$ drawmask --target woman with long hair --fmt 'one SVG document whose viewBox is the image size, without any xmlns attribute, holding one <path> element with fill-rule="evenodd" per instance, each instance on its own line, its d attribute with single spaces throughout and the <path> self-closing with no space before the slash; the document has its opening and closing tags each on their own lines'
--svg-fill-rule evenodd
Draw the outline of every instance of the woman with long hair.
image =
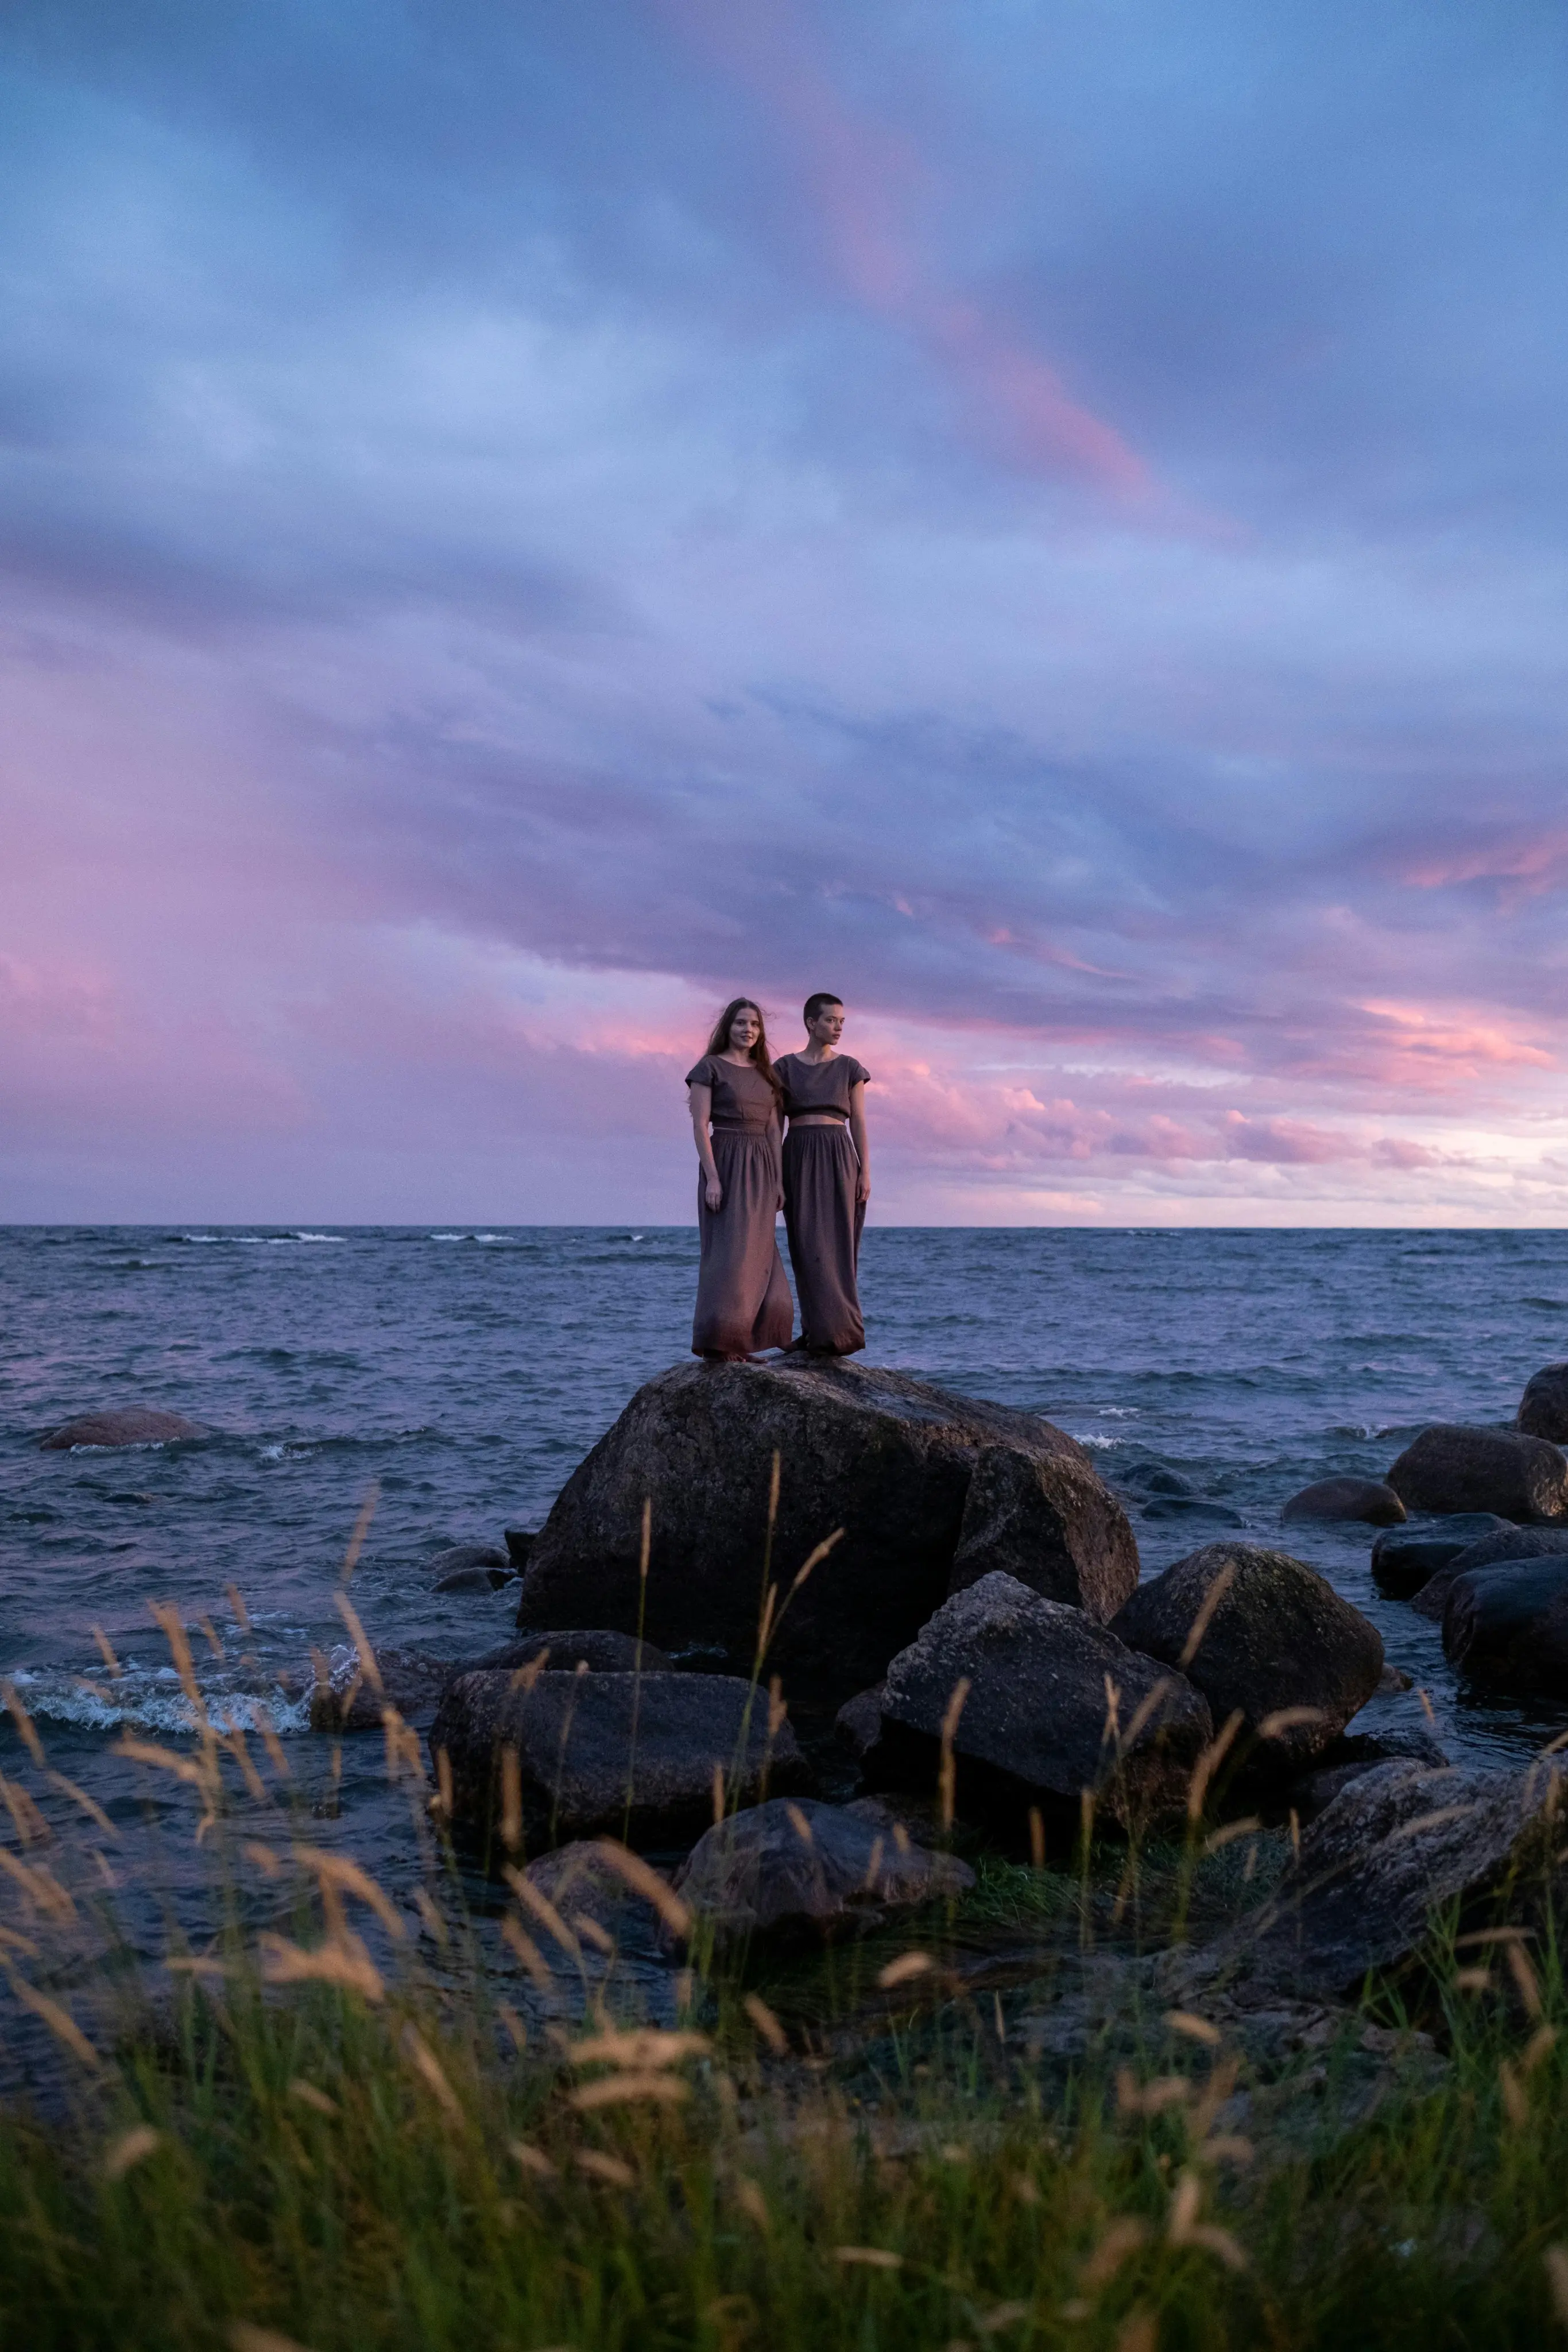
<svg viewBox="0 0 1568 2352">
<path fill-rule="evenodd" d="M 871 1075 L 855 1058 L 838 1050 L 846 1015 L 841 999 L 823 992 L 809 997 L 802 1011 L 810 1043 L 802 1052 L 781 1055 L 776 1066 L 789 1123 L 782 1160 L 787 1231 L 800 1309 L 800 1349 L 812 1353 L 846 1356 L 864 1348 L 864 1329 L 858 1293 L 858 1253 L 871 1190 L 863 1094 Z"/>
<path fill-rule="evenodd" d="M 763 1349 L 789 1347 L 794 1318 L 791 1300 L 775 1235 L 775 1220 L 782 1202 L 780 1088 L 769 1058 L 762 1013 L 753 1001 L 739 997 L 727 1005 L 713 1030 L 706 1054 L 687 1075 L 690 1111 L 700 1169 L 698 1197 L 700 1269 L 691 1350 L 706 1359 L 743 1360 Z"/>
</svg>

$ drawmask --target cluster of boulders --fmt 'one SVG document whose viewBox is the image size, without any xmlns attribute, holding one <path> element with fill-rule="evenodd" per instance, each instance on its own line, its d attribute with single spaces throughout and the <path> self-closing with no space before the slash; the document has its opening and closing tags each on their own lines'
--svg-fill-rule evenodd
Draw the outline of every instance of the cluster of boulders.
<svg viewBox="0 0 1568 2352">
<path fill-rule="evenodd" d="M 682 1367 L 648 1384 L 564 1488 L 523 1567 L 517 1643 L 447 1681 L 429 1736 L 445 1801 L 469 1834 L 547 1852 L 524 1874 L 541 1893 L 570 1879 L 598 1922 L 628 1895 L 597 1840 L 628 1841 L 664 1872 L 678 1921 L 659 1933 L 736 1943 L 764 1932 L 850 1933 L 963 1888 L 968 1874 L 936 1832 L 946 1819 L 1014 1853 L 1042 1838 L 1060 1853 L 1091 1819 L 1128 1832 L 1243 1811 L 1300 1823 L 1300 1860 L 1256 1924 L 1261 1948 L 1317 1949 L 1316 1897 L 1323 1892 L 1318 1971 L 1344 1981 L 1418 1940 L 1430 1898 L 1487 1892 L 1536 1816 L 1508 1775 L 1454 1774 L 1429 1733 L 1358 1734 L 1346 1727 L 1388 1680 L 1379 1632 L 1314 1570 L 1288 1553 L 1223 1537 L 1142 1583 L 1131 1526 L 1082 1447 L 1034 1417 L 952 1396 L 874 1367 L 786 1361 L 776 1364 Z M 784 1693 L 806 1718 L 837 1706 L 837 1737 L 858 1760 L 862 1796 L 825 1804 L 810 1738 L 799 1738 Z M 1383 1922 L 1357 1946 L 1345 1923 L 1363 1912 Z M 1418 1788 L 1427 1807 L 1370 1795 Z M 1439 1540 L 1402 1528 L 1385 1544 Z M 1376 1896 L 1385 1846 L 1389 1903 Z"/>
<path fill-rule="evenodd" d="M 1388 1483 L 1427 1524 L 1388 1529 L 1374 1542 L 1371 1566 L 1379 1589 L 1441 1625 L 1446 1654 L 1475 1684 L 1502 1691 L 1560 1696 L 1568 1692 L 1568 1459 L 1542 1427 L 1568 1436 L 1568 1366 L 1554 1365 L 1535 1375 L 1527 1387 L 1515 1430 L 1439 1425 L 1425 1429 L 1390 1468 Z"/>
</svg>

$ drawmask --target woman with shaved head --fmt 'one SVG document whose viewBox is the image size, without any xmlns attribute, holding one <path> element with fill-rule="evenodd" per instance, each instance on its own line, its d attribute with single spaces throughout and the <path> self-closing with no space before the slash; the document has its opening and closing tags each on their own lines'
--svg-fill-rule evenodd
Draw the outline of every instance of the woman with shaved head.
<svg viewBox="0 0 1568 2352">
<path fill-rule="evenodd" d="M 775 1234 L 776 1217 L 782 1202 L 780 1150 L 782 1093 L 769 1059 L 762 1012 L 752 1000 L 736 999 L 721 1013 L 704 1056 L 688 1073 L 689 1104 L 700 1169 L 698 1193 L 700 1265 L 692 1351 L 707 1359 L 745 1360 L 760 1349 L 789 1345 L 793 1318 L 792 1306 Z"/>
<path fill-rule="evenodd" d="M 776 1066 L 789 1123 L 783 1152 L 784 1202 L 789 1249 L 800 1308 L 801 1336 L 796 1347 L 812 1353 L 843 1356 L 864 1349 L 864 1329 L 858 1293 L 858 1253 L 871 1185 L 863 1096 L 870 1074 L 856 1059 L 837 1050 L 846 1017 L 841 1000 L 825 992 L 809 997 L 803 1012 L 809 1043 L 801 1052 L 782 1055 Z"/>
</svg>

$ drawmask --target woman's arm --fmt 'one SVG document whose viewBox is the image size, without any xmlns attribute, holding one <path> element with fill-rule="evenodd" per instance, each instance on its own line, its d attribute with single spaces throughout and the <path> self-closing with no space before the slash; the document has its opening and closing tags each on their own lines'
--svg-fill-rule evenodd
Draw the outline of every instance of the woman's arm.
<svg viewBox="0 0 1568 2352">
<path fill-rule="evenodd" d="M 706 1204 L 710 1213 L 716 1213 L 722 1205 L 723 1193 L 712 1151 L 709 1129 L 711 1112 L 711 1087 L 694 1083 L 689 1088 L 689 1105 L 697 1154 L 706 1182 L 705 1194 Z"/>
<path fill-rule="evenodd" d="M 869 1152 L 864 1108 L 865 1082 L 854 1081 L 851 1087 L 849 1128 L 859 1161 L 856 1192 L 856 1200 L 862 1203 L 869 1201 L 871 1189 L 869 1165 Z"/>
</svg>

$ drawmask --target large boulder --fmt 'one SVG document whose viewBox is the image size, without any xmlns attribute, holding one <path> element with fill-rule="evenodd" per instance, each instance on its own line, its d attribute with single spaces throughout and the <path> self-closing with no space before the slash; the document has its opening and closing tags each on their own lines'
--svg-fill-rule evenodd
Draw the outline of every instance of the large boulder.
<svg viewBox="0 0 1568 2352">
<path fill-rule="evenodd" d="M 1302 1770 L 1377 1690 L 1384 1664 L 1382 1639 L 1375 1627 L 1311 1567 L 1282 1552 L 1234 1542 L 1216 1542 L 1188 1556 L 1141 1587 L 1113 1622 L 1112 1630 L 1132 1647 L 1179 1668 L 1207 1700 L 1218 1725 L 1238 1712 L 1252 1764 L 1283 1772 Z"/>
<path fill-rule="evenodd" d="M 1473 1681 L 1506 1690 L 1563 1696 L 1568 1692 L 1568 1557 L 1557 1556 L 1499 1563 L 1465 1571 L 1454 1580 L 1443 1621 L 1443 1647 L 1451 1663 Z"/>
<path fill-rule="evenodd" d="M 1487 1510 L 1518 1524 L 1547 1521 L 1568 1516 L 1568 1461 L 1555 1446 L 1538 1437 L 1489 1428 L 1460 1425 L 1436 1425 L 1424 1429 L 1391 1466 L 1386 1478 L 1408 1511 L 1440 1515 Z"/>
<path fill-rule="evenodd" d="M 1411 1603 L 1417 1613 L 1442 1623 L 1454 1584 L 1460 1575 L 1531 1559 L 1568 1555 L 1568 1528 L 1520 1528 L 1505 1526 L 1466 1545 L 1425 1581 Z"/>
<path fill-rule="evenodd" d="M 798 1937 L 804 1931 L 829 1938 L 868 1932 L 936 1899 L 956 1897 L 974 1885 L 974 1872 L 957 1857 L 932 1851 L 841 1807 L 815 1801 L 773 1799 L 710 1827 L 675 1874 L 673 1885 L 719 1950 L 747 1942 L 755 1936 Z"/>
<path fill-rule="evenodd" d="M 1403 1524 L 1407 1514 L 1396 1492 L 1382 1482 L 1353 1476 L 1336 1476 L 1319 1481 L 1298 1492 L 1281 1509 L 1281 1521 L 1302 1519 L 1335 1522 L 1361 1522 L 1385 1528 Z"/>
<path fill-rule="evenodd" d="M 1546 1440 L 1559 1446 L 1568 1444 L 1568 1362 L 1556 1361 L 1533 1373 L 1527 1382 L 1518 1409 L 1516 1426 L 1521 1433 Z"/>
<path fill-rule="evenodd" d="M 1385 1531 L 1374 1541 L 1371 1556 L 1371 1570 L 1380 1591 L 1393 1598 L 1411 1599 L 1437 1571 L 1449 1565 L 1471 1544 L 1492 1533 L 1512 1532 L 1511 1524 L 1492 1513 L 1457 1514 L 1445 1520 L 1441 1529 L 1404 1528 Z"/>
<path fill-rule="evenodd" d="M 1557 1838 L 1552 1832 L 1561 1788 L 1553 1772 L 1537 1769 L 1522 1774 L 1466 1767 L 1430 1769 L 1412 1759 L 1386 1763 L 1353 1780 L 1302 1833 L 1299 1852 L 1270 1901 L 1216 1944 L 1171 1969 L 1186 1989 L 1233 1972 L 1285 1990 L 1334 1994 L 1354 1992 L 1370 1970 L 1394 1968 L 1419 1952 L 1427 1940 L 1432 1911 L 1458 1900 L 1468 1923 L 1527 1907 L 1544 1891 Z"/>
<path fill-rule="evenodd" d="M 585 1954 L 604 1954 L 606 1939 L 622 1958 L 657 1963 L 665 1958 L 660 1913 L 644 1894 L 632 1887 L 596 1840 L 578 1840 L 535 1858 L 521 1873 L 529 1886 L 555 1911 L 576 1947 L 565 1943 L 525 1904 L 523 1924 L 538 1951 L 551 1969 L 576 1973 Z"/>
<path fill-rule="evenodd" d="M 768 1699 L 737 1678 L 685 1674 L 568 1673 L 546 1669 L 530 1682 L 500 1667 L 457 1675 L 446 1685 L 428 1737 L 440 1782 L 449 1780 L 455 1819 L 482 1832 L 499 1816 L 503 1801 L 503 1752 L 511 1749 L 517 1759 L 523 1835 L 527 1845 L 553 1844 L 601 1832 L 626 1832 L 633 1843 L 666 1845 L 695 1835 L 714 1817 L 716 1771 L 729 1804 L 755 1803 L 770 1787 L 787 1792 L 807 1789 L 810 1774 L 787 1720 L 770 1727 Z"/>
<path fill-rule="evenodd" d="M 1030 1805 L 1076 1812 L 1082 1790 L 1095 1791 L 1101 1811 L 1126 1824 L 1181 1811 L 1194 1763 L 1213 1734 L 1209 1708 L 1184 1676 L 1136 1654 L 1082 1612 L 1042 1597 L 1010 1576 L 995 1572 L 950 1597 L 890 1664 L 881 1698 L 882 1734 L 862 1762 L 867 1781 L 884 1788 L 931 1787 L 938 1771 L 944 1726 L 950 1733 L 959 1808 L 968 1815 L 999 1812 L 1017 1819 Z"/>
<path fill-rule="evenodd" d="M 108 1448 L 164 1444 L 202 1439 L 210 1433 L 204 1427 L 176 1412 L 147 1408 L 126 1408 L 83 1414 L 55 1429 L 40 1441 L 40 1450 L 68 1450 L 78 1447 Z"/>
<path fill-rule="evenodd" d="M 652 1506 L 645 1630 L 662 1647 L 749 1671 L 762 1604 L 772 1462 L 779 1460 L 779 1507 L 768 1573 L 783 1599 L 813 1549 L 842 1529 L 841 1538 L 782 1611 L 768 1662 L 840 1697 L 875 1681 L 945 1597 L 964 1536 L 971 1485 L 981 1460 L 990 1459 L 967 1532 L 976 1551 L 990 1541 L 1066 1600 L 1110 1609 L 1135 1572 L 1136 1549 L 1127 1520 L 1079 1445 L 1035 1416 L 944 1392 L 896 1373 L 840 1360 L 788 1359 L 775 1363 L 684 1364 L 644 1386 L 567 1483 L 529 1552 L 517 1617 L 523 1628 L 569 1621 L 634 1631 L 642 1596 L 639 1571 L 644 1502 Z"/>
</svg>

